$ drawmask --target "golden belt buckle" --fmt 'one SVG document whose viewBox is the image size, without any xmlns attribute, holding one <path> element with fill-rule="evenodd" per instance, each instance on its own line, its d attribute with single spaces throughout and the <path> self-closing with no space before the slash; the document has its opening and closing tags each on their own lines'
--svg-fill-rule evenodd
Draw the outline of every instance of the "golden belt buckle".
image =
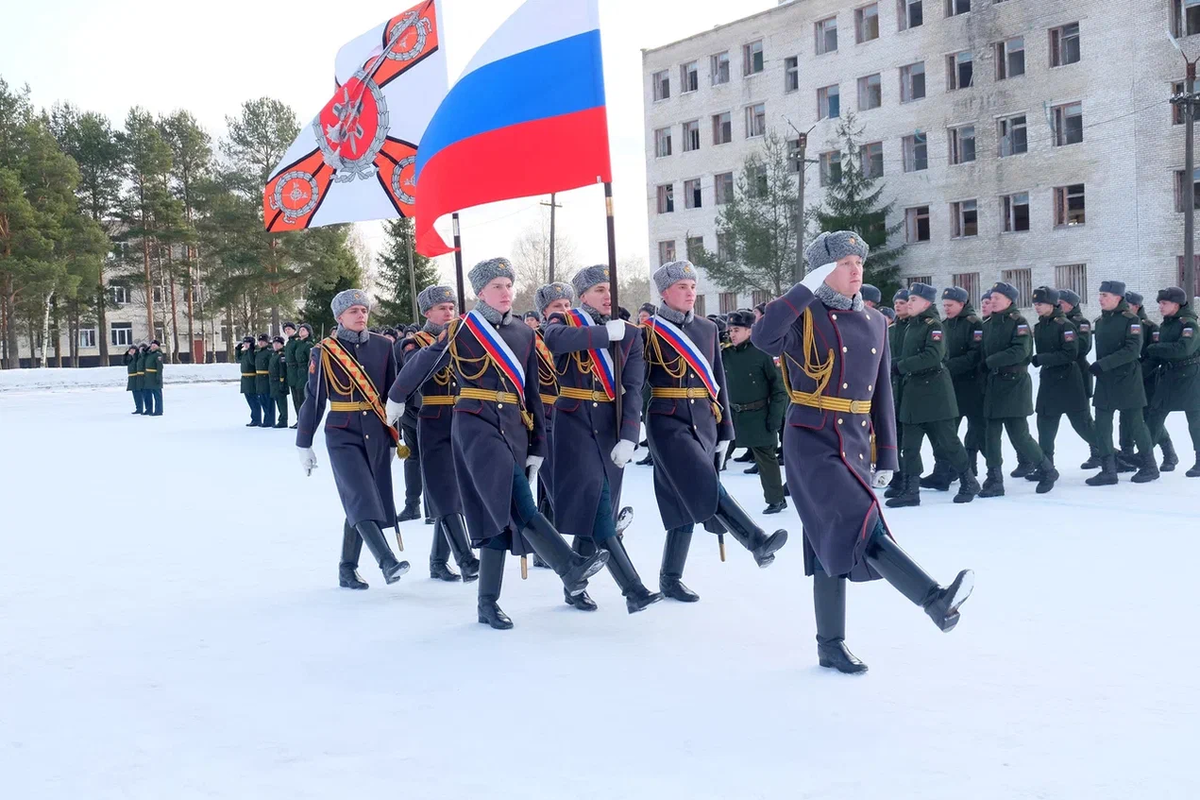
<svg viewBox="0 0 1200 800">
<path fill-rule="evenodd" d="M 859 414 L 866 413 L 862 406 L 864 405 L 863 401 L 853 400 L 850 403 L 850 413 L 855 414 Z"/>
<path fill-rule="evenodd" d="M 607 395 L 604 393 L 593 389 L 592 394 L 592 398 L 593 402 L 599 402 L 603 400 L 607 400 Z"/>
<path fill-rule="evenodd" d="M 504 402 L 504 392 L 500 391 L 495 391 L 495 403 L 500 404 Z"/>
</svg>

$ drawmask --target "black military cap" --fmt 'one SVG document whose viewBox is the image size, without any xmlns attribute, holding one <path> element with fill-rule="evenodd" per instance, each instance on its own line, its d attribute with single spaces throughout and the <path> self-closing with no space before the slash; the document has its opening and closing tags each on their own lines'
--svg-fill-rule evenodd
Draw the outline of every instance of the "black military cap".
<svg viewBox="0 0 1200 800">
<path fill-rule="evenodd" d="M 738 310 L 729 314 L 728 319 L 728 325 L 731 327 L 735 326 L 746 328 L 752 328 L 754 324 L 755 319 L 752 311 Z"/>
<path fill-rule="evenodd" d="M 1060 298 L 1059 293 L 1056 289 L 1045 286 L 1040 286 L 1035 289 L 1033 293 L 1033 302 L 1036 304 L 1040 303 L 1051 305 L 1057 305 Z"/>
<path fill-rule="evenodd" d="M 290 329 L 294 330 L 298 329 L 295 323 L 289 321 L 285 321 L 282 326 L 282 329 L 286 330 L 290 328 Z"/>
<path fill-rule="evenodd" d="M 530 319 L 539 320 L 540 322 L 540 317 L 537 312 L 531 310 L 526 312 L 522 317 L 527 320 Z"/>
<path fill-rule="evenodd" d="M 1176 303 L 1180 305 L 1185 305 L 1187 300 L 1184 290 L 1178 287 L 1169 287 L 1159 291 L 1157 297 L 1158 303 L 1163 301 Z"/>
<path fill-rule="evenodd" d="M 1138 306 L 1142 306 L 1144 302 L 1144 296 L 1134 291 L 1130 290 L 1125 293 L 1124 298 L 1128 304 Z"/>
<path fill-rule="evenodd" d="M 258 341 L 263 342 L 270 342 L 270 337 L 265 333 L 260 333 L 257 338 Z"/>
<path fill-rule="evenodd" d="M 382 335 L 387 336 L 394 338 L 398 338 L 398 334 L 395 328 L 388 327 L 382 330 Z"/>
<path fill-rule="evenodd" d="M 150 346 L 161 346 L 160 342 L 156 339 L 155 339 L 150 342 L 149 343 Z"/>
<path fill-rule="evenodd" d="M 284 344 L 286 343 L 282 336 L 275 336 L 272 340 L 273 343 Z"/>
<path fill-rule="evenodd" d="M 617 313 L 617 317 L 628 322 L 631 318 L 631 314 L 626 308 L 618 306 Z"/>
<path fill-rule="evenodd" d="M 639 308 L 639 312 L 644 311 L 652 315 L 657 314 L 657 308 L 654 304 L 650 303 L 645 303 Z"/>
</svg>

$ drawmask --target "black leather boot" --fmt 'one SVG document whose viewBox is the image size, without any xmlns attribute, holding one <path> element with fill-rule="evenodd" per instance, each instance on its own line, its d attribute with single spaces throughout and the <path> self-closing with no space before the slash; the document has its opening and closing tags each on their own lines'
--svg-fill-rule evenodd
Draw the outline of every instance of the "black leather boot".
<svg viewBox="0 0 1200 800">
<path fill-rule="evenodd" d="M 893 475 L 893 477 L 884 493 L 884 497 L 890 499 L 898 496 L 904 491 L 904 477 L 902 472 L 898 470 Z"/>
<path fill-rule="evenodd" d="M 653 466 L 654 463 L 653 456 L 648 450 L 646 456 L 641 460 L 636 462 L 636 465 L 643 466 Z"/>
<path fill-rule="evenodd" d="M 953 500 L 954 504 L 963 504 L 972 502 L 975 497 L 981 492 L 981 487 L 977 479 L 969 468 L 959 475 L 959 490 Z"/>
<path fill-rule="evenodd" d="M 780 513 L 787 509 L 788 505 L 785 499 L 774 503 L 770 503 L 762 513 L 765 515 L 771 515 Z"/>
<path fill-rule="evenodd" d="M 845 644 L 846 578 L 842 577 L 831 577 L 818 569 L 814 575 L 813 593 L 817 635 L 819 663 L 821 667 L 834 669 L 847 674 L 862 674 L 869 668 L 848 650 Z"/>
<path fill-rule="evenodd" d="M 583 611 L 595 611 L 599 606 L 591 599 L 586 590 L 572 597 L 564 585 L 564 601 L 569 605 Z M 597 550 L 592 540 L 575 536 L 572 545 L 572 551 L 581 556 L 589 556 Z"/>
<path fill-rule="evenodd" d="M 1101 472 L 1085 480 L 1085 483 L 1090 486 L 1102 486 L 1115 485 L 1119 483 L 1118 473 L 1115 459 L 1115 455 L 1101 456 Z"/>
<path fill-rule="evenodd" d="M 504 630 L 513 628 L 512 620 L 497 606 L 501 590 L 506 551 L 487 548 L 482 548 L 480 552 L 480 565 L 478 595 L 478 623 L 488 624 L 495 629 Z"/>
<path fill-rule="evenodd" d="M 764 568 L 772 564 L 775 559 L 774 553 L 786 544 L 788 537 L 787 531 L 780 529 L 769 536 L 754 523 L 742 507 L 726 492 L 720 492 L 716 515 L 717 520 L 726 527 L 736 541 L 751 552 L 760 568 Z"/>
<path fill-rule="evenodd" d="M 1037 469 L 1038 481 L 1036 489 L 1036 493 L 1041 494 L 1045 494 L 1051 491 L 1060 476 L 1054 465 L 1052 457 L 1046 456 Z"/>
<path fill-rule="evenodd" d="M 893 498 L 886 501 L 886 505 L 893 508 L 904 507 L 914 507 L 920 505 L 920 491 L 922 480 L 919 475 L 903 475 L 902 480 L 903 491 Z"/>
<path fill-rule="evenodd" d="M 430 565 L 430 578 L 450 582 L 458 581 L 462 578 L 449 567 L 447 562 L 451 554 L 449 542 L 446 536 L 442 532 L 440 525 L 435 528 L 431 540 Z"/>
<path fill-rule="evenodd" d="M 434 533 L 445 538 L 462 573 L 462 579 L 466 584 L 478 579 L 480 567 L 480 562 L 473 554 L 463 519 L 460 515 L 454 514 L 441 518 L 438 522 L 438 529 Z"/>
<path fill-rule="evenodd" d="M 744 470 L 743 469 L 744 474 L 754 475 L 758 475 L 760 471 L 758 464 L 755 464 L 750 467 Z"/>
<path fill-rule="evenodd" d="M 393 554 L 379 526 L 375 521 L 365 520 L 356 524 L 356 529 L 377 562 L 384 575 L 386 583 L 390 585 L 398 581 L 410 568 L 408 561 L 399 561 Z"/>
<path fill-rule="evenodd" d="M 344 522 L 342 550 L 339 566 L 339 587 L 363 591 L 370 587 L 362 578 L 357 571 L 363 540 L 356 530 L 350 527 L 349 522 Z"/>
<path fill-rule="evenodd" d="M 741 456 L 731 459 L 737 463 L 749 463 L 754 461 L 753 451 L 750 448 L 746 448 Z"/>
<path fill-rule="evenodd" d="M 924 488 L 933 489 L 939 491 L 948 491 L 956 476 L 954 470 L 948 463 L 943 460 L 935 460 L 935 465 L 933 470 L 930 475 L 919 478 L 919 488 Z"/>
<path fill-rule="evenodd" d="M 1174 472 L 1179 463 L 1179 458 L 1174 448 L 1172 440 L 1168 437 L 1164 437 L 1160 445 L 1163 453 L 1163 459 L 1159 468 L 1160 472 Z"/>
<path fill-rule="evenodd" d="M 1134 448 L 1131 446 L 1122 448 L 1115 455 L 1117 472 L 1121 474 L 1133 473 L 1138 471 L 1141 466 L 1141 461 Z"/>
<path fill-rule="evenodd" d="M 1003 481 L 1003 473 L 1001 468 L 989 468 L 986 479 L 977 496 L 981 498 L 1002 497 L 1005 493 Z"/>
<path fill-rule="evenodd" d="M 942 631 L 948 632 L 954 628 L 959 620 L 958 609 L 971 593 L 974 582 L 973 571 L 962 570 L 949 587 L 943 588 L 906 554 L 891 537 L 885 534 L 874 537 L 866 549 L 866 558 L 870 566 L 903 595 L 922 608 Z"/>
<path fill-rule="evenodd" d="M 967 448 L 968 463 L 968 467 L 973 476 L 978 476 L 978 460 L 979 450 L 971 448 Z"/>
<path fill-rule="evenodd" d="M 402 510 L 397 517 L 397 521 L 400 522 L 415 520 L 421 517 L 421 510 L 419 501 L 413 501 L 405 504 Z"/>
<path fill-rule="evenodd" d="M 1160 478 L 1160 472 L 1152 449 L 1146 452 L 1138 454 L 1141 461 L 1141 467 L 1137 473 L 1131 478 L 1131 482 L 1140 484 L 1154 481 Z"/>
<path fill-rule="evenodd" d="M 1102 458 L 1097 447 L 1093 445 L 1089 447 L 1090 452 L 1089 459 L 1082 464 L 1081 463 L 1080 469 L 1100 469 L 1102 466 Z"/>
<path fill-rule="evenodd" d="M 1018 456 L 1018 466 L 1010 473 L 1010 477 L 1015 478 L 1022 478 L 1026 477 L 1035 470 L 1036 466 L 1035 464 L 1025 462 Z"/>
<path fill-rule="evenodd" d="M 1196 451 L 1196 462 L 1194 466 L 1185 473 L 1186 477 L 1193 478 L 1200 477 L 1200 451 Z"/>
<path fill-rule="evenodd" d="M 619 537 L 612 536 L 599 545 L 609 553 L 608 568 L 626 600 L 628 614 L 634 614 L 663 599 L 663 595 L 659 593 L 651 593 L 644 585 L 632 563 Z"/>
<path fill-rule="evenodd" d="M 696 602 L 701 598 L 684 584 L 681 579 L 692 537 L 692 531 L 682 528 L 667 531 L 660 574 L 660 588 L 664 596 L 683 602 L 692 603 Z"/>
<path fill-rule="evenodd" d="M 542 558 L 560 577 L 568 594 L 578 595 L 586 589 L 587 579 L 604 567 L 608 558 L 608 552 L 600 550 L 588 556 L 581 556 L 575 553 L 562 536 L 542 514 L 536 514 L 528 522 L 521 533 Z"/>
</svg>

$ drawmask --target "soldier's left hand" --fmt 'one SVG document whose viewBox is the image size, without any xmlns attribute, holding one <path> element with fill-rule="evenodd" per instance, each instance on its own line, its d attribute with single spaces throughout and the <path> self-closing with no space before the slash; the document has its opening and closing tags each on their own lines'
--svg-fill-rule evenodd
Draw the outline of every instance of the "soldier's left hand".
<svg viewBox="0 0 1200 800">
<path fill-rule="evenodd" d="M 717 462 L 723 464 L 726 454 L 732 442 L 728 440 L 718 441 L 716 445 L 715 454 Z"/>
<path fill-rule="evenodd" d="M 894 474 L 893 470 L 876 470 L 872 480 L 872 486 L 877 489 L 884 488 L 892 481 Z"/>
<path fill-rule="evenodd" d="M 1089 368 L 1089 372 L 1094 376 L 1099 376 L 1102 374 L 1103 370 L 1099 363 L 1092 363 Z"/>
<path fill-rule="evenodd" d="M 388 424 L 392 427 L 396 427 L 398 422 L 403 415 L 405 408 L 405 404 L 396 402 L 389 398 L 386 403 L 386 413 Z"/>
<path fill-rule="evenodd" d="M 636 447 L 635 443 L 621 438 L 617 443 L 611 452 L 610 458 L 616 466 L 623 469 L 632 458 Z"/>
</svg>

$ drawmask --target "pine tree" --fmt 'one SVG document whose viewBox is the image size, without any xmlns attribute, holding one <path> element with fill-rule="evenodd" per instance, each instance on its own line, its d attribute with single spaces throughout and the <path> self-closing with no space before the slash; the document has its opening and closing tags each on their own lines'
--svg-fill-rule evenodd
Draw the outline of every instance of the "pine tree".
<svg viewBox="0 0 1200 800">
<path fill-rule="evenodd" d="M 439 281 L 437 268 L 432 260 L 416 253 L 412 246 L 414 225 L 411 219 L 399 218 L 385 222 L 384 227 L 386 238 L 383 248 L 377 258 L 378 270 L 375 315 L 379 322 L 392 325 L 421 323 L 413 317 L 413 298 L 411 288 L 409 265 L 411 258 L 417 293 Z"/>
<path fill-rule="evenodd" d="M 890 227 L 886 221 L 894 206 L 894 201 L 880 206 L 884 187 L 880 180 L 867 174 L 862 168 L 863 127 L 853 113 L 848 113 L 839 124 L 836 133 L 836 145 L 841 153 L 840 174 L 830 176 L 822 205 L 813 209 L 811 217 L 819 231 L 856 231 L 871 248 L 865 264 L 864 282 L 875 285 L 887 299 L 899 288 L 897 263 L 905 246 L 888 247 L 888 239 L 903 227 L 903 219 Z M 819 265 L 808 265 L 810 269 Z"/>
</svg>

